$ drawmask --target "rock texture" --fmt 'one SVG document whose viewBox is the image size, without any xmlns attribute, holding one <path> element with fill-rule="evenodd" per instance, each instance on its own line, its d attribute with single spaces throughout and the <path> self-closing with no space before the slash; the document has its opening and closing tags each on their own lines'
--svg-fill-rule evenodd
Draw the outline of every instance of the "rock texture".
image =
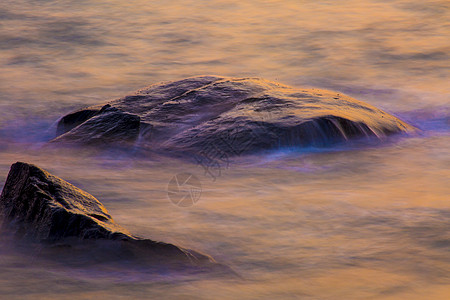
<svg viewBox="0 0 450 300">
<path fill-rule="evenodd" d="M 91 107 L 66 115 L 59 121 L 57 133 L 58 137 L 52 142 L 69 142 L 79 144 L 107 144 L 114 145 L 121 141 L 149 149 L 182 153 L 197 154 L 208 149 L 218 149 L 228 156 L 244 154 L 262 150 L 284 147 L 325 147 L 338 143 L 361 138 L 374 138 L 379 139 L 392 134 L 412 131 L 414 128 L 395 117 L 370 105 L 334 92 L 315 89 L 298 89 L 261 79 L 249 78 L 228 78 L 213 76 L 200 76 L 173 82 L 157 84 L 141 90 L 135 94 L 109 102 L 108 104 Z"/>
<path fill-rule="evenodd" d="M 141 263 L 160 264 L 176 266 L 213 266 L 217 264 L 208 256 L 170 244 L 140 238 L 133 236 L 120 226 L 116 224 L 103 205 L 91 195 L 36 166 L 20 162 L 13 164 L 0 197 L 0 216 L 3 221 L 2 229 L 13 233 L 22 240 L 37 241 L 49 245 L 64 245 L 74 249 L 82 248 L 84 253 L 90 252 L 89 257 L 96 251 L 91 248 L 87 250 L 85 245 L 90 245 L 102 249 L 100 254 L 103 258 L 137 260 Z M 64 253 L 70 253 L 66 249 Z"/>
<path fill-rule="evenodd" d="M 98 112 L 91 109 L 74 113 L 65 117 L 59 122 L 57 130 L 60 134 L 70 130 L 70 133 L 61 135 L 54 141 L 70 143 L 76 143 L 80 141 L 88 145 L 125 145 L 134 142 L 138 137 L 141 130 L 141 124 L 139 116 L 121 111 L 108 105 L 104 105 Z M 83 126 L 75 126 L 82 121 Z"/>
</svg>

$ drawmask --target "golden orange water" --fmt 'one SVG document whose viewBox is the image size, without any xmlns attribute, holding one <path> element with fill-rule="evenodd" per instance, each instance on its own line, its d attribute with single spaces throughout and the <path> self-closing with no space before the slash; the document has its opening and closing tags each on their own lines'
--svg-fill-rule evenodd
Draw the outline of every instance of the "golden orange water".
<svg viewBox="0 0 450 300">
<path fill-rule="evenodd" d="M 8 0 L 0 3 L 0 188 L 4 184 L 10 165 L 19 160 L 36 164 L 92 194 L 102 202 L 117 222 L 135 234 L 199 250 L 232 267 L 243 278 L 180 278 L 166 274 L 155 275 L 133 269 L 73 268 L 57 263 L 19 255 L 4 243 L 0 247 L 0 295 L 10 298 L 36 297 L 50 299 L 65 296 L 79 298 L 111 298 L 238 299 L 448 299 L 450 295 L 450 244 L 449 131 L 448 106 L 450 98 L 450 6 L 448 1 L 325 1 L 219 1 L 69 1 Z M 228 166 L 222 165 L 215 181 L 200 165 L 158 157 L 99 155 L 87 151 L 51 150 L 39 146 L 54 134 L 54 121 L 69 111 L 118 97 L 155 82 L 178 79 L 199 74 L 261 77 L 298 87 L 315 87 L 335 90 L 383 109 L 422 130 L 419 135 L 406 138 L 397 137 L 377 146 L 304 151 L 292 149 L 261 156 L 239 157 Z M 183 171 L 198 177 L 202 185 L 202 195 L 194 206 L 186 208 L 176 206 L 168 199 L 167 188 L 171 177 Z"/>
</svg>

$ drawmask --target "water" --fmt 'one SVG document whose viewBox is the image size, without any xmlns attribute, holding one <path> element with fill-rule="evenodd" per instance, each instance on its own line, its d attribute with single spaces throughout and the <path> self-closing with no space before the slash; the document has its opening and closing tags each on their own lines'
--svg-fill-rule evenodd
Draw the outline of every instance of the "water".
<svg viewBox="0 0 450 300">
<path fill-rule="evenodd" d="M 185 278 L 121 268 L 72 268 L 64 264 L 21 255 L 4 242 L 0 248 L 0 294 L 7 298 L 36 297 L 50 299 L 68 295 L 79 298 L 216 298 L 395 299 L 448 299 L 450 292 L 450 271 L 449 134 L 448 104 L 450 99 L 450 6 L 448 1 L 240 1 L 132 1 L 57 1 L 5 0 L 0 3 L 0 187 L 4 184 L 10 165 L 19 160 L 34 163 L 88 191 L 102 201 L 117 222 L 136 234 L 202 251 L 233 268 L 243 278 Z M 339 91 L 388 111 L 422 130 L 419 135 L 408 138 L 397 138 L 383 145 L 303 152 L 293 149 L 256 157 L 238 158 L 214 180 L 200 166 L 159 157 L 141 157 L 93 154 L 86 151 L 52 150 L 39 147 L 40 143 L 51 137 L 58 117 L 74 109 L 116 98 L 155 82 L 178 79 L 201 74 L 261 77 L 296 86 L 311 86 Z M 167 184 L 179 172 L 191 172 L 201 180 L 203 191 L 200 200 L 190 208 L 178 208 L 167 199 Z"/>
</svg>

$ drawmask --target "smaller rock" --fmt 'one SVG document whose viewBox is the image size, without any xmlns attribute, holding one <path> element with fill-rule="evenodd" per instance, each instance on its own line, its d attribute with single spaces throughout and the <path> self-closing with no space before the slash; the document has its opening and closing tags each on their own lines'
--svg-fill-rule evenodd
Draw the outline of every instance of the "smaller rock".
<svg viewBox="0 0 450 300">
<path fill-rule="evenodd" d="M 89 119 L 98 114 L 101 110 L 101 108 L 97 109 L 95 107 L 91 107 L 91 108 L 79 110 L 75 112 L 69 114 L 61 118 L 58 123 L 57 128 L 57 136 L 59 136 L 71 130 Z"/>
<path fill-rule="evenodd" d="M 210 257 L 192 250 L 182 248 L 175 245 L 135 237 L 123 228 L 116 224 L 105 208 L 96 198 L 80 189 L 36 166 L 18 161 L 12 166 L 0 197 L 0 216 L 2 220 L 2 229 L 13 234 L 22 241 L 38 242 L 49 247 L 39 250 L 51 257 L 60 256 L 83 257 L 83 261 L 89 262 L 93 257 L 99 257 L 103 260 L 132 260 L 150 267 L 160 266 L 181 268 L 190 267 L 213 268 L 223 270 L 228 269 L 218 264 Z"/>
<path fill-rule="evenodd" d="M 135 143 L 139 136 L 141 124 L 139 116 L 121 111 L 106 104 L 100 111 L 91 110 L 80 111 L 64 117 L 59 123 L 57 130 L 64 133 L 51 142 L 63 142 L 67 144 L 102 145 L 111 145 L 120 146 Z"/>
</svg>

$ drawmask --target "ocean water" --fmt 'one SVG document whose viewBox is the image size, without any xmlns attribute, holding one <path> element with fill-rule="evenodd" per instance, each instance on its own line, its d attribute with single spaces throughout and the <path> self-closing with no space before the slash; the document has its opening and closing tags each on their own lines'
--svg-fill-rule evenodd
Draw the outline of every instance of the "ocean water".
<svg viewBox="0 0 450 300">
<path fill-rule="evenodd" d="M 4 184 L 10 165 L 18 160 L 34 163 L 94 195 L 104 204 L 116 221 L 135 234 L 205 252 L 237 272 L 241 278 L 182 277 L 172 274 L 149 274 L 143 270 L 102 266 L 71 267 L 71 262 L 58 262 L 22 255 L 3 239 L 0 248 L 0 298 L 80 298 L 259 299 L 448 299 L 450 295 L 449 109 L 450 95 L 450 3 L 446 1 L 378 1 L 372 0 L 350 1 L 219 1 L 88 1 L 1 0 L 0 5 L 0 189 Z M 418 134 L 408 137 L 395 137 L 383 143 L 363 147 L 353 146 L 329 149 L 287 149 L 263 155 L 240 157 L 215 169 L 212 176 L 199 165 L 167 158 L 108 153 L 101 155 L 87 151 L 50 149 L 41 146 L 54 135 L 57 118 L 72 110 L 120 97 L 153 83 L 201 74 L 260 77 L 298 87 L 314 87 L 338 91 L 381 108 L 420 129 Z M 193 173 L 201 183 L 202 193 L 193 207 L 178 207 L 169 200 L 167 191 L 170 180 L 178 173 Z"/>
</svg>

